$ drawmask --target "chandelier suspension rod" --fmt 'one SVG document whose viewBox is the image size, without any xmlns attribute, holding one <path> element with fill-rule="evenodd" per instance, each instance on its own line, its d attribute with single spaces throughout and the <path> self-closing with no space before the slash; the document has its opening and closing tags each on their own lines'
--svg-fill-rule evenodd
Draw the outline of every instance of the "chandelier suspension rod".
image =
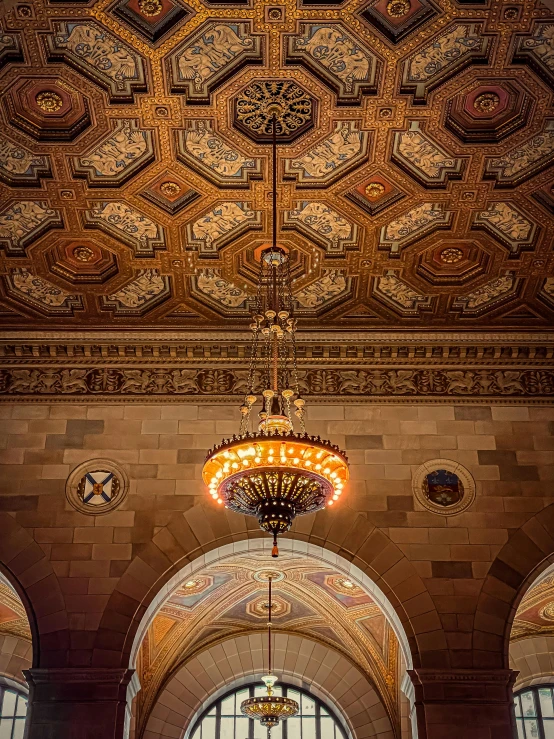
<svg viewBox="0 0 554 739">
<path fill-rule="evenodd" d="M 271 675 L 272 673 L 272 648 L 271 637 L 272 615 L 272 577 L 270 574 L 268 578 L 269 584 L 269 606 L 268 629 L 268 664 L 269 670 L 268 674 Z"/>
<path fill-rule="evenodd" d="M 277 118 L 275 113 L 273 113 L 272 122 L 272 247 L 276 252 L 277 244 L 277 149 L 276 136 Z M 277 266 L 272 258 L 270 266 L 271 272 L 271 289 L 272 308 L 277 314 L 279 310 L 278 294 Z M 272 358 L 273 362 L 272 383 L 274 392 L 278 393 L 278 341 L 277 334 L 273 332 L 272 339 Z"/>
</svg>

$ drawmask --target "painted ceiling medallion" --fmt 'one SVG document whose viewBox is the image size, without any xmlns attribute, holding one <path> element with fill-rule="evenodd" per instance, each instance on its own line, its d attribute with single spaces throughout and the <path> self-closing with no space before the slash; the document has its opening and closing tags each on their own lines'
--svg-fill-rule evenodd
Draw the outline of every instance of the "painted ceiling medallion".
<svg viewBox="0 0 554 739">
<path fill-rule="evenodd" d="M 54 113 L 60 110 L 63 105 L 63 100 L 56 92 L 50 91 L 44 91 L 37 94 L 35 100 L 39 108 L 45 112 L 50 113 Z"/>
<path fill-rule="evenodd" d="M 160 186 L 160 191 L 168 197 L 173 198 L 177 196 L 182 190 L 181 186 L 177 183 L 173 181 L 164 181 Z"/>
<path fill-rule="evenodd" d="M 316 110 L 316 100 L 295 82 L 288 80 L 260 80 L 253 82 L 241 91 L 234 100 L 234 114 L 236 127 L 256 142 L 270 142 L 272 137 L 273 115 L 277 123 L 277 135 L 282 142 L 291 142 L 314 125 Z"/>
<path fill-rule="evenodd" d="M 89 248 L 84 246 L 78 246 L 73 249 L 73 255 L 78 261 L 83 262 L 89 262 L 94 259 L 94 255 L 93 251 Z"/>
<path fill-rule="evenodd" d="M 278 245 L 277 192 L 277 117 L 274 113 L 272 137 L 272 245 L 261 252 L 257 294 L 253 309 L 251 363 L 241 415 L 239 434 L 224 440 L 208 452 L 202 475 L 212 497 L 219 504 L 239 513 L 257 518 L 261 528 L 273 536 L 272 557 L 278 557 L 277 536 L 289 530 L 296 516 L 315 512 L 338 502 L 349 475 L 348 462 L 344 452 L 328 441 L 307 434 L 305 428 L 305 401 L 301 394 L 296 361 L 296 322 L 288 253 Z M 261 384 L 263 391 L 256 430 L 251 431 L 251 416 Z M 294 429 L 293 412 L 299 423 L 299 432 Z"/>
<path fill-rule="evenodd" d="M 426 462 L 417 469 L 413 479 L 413 490 L 417 499 L 426 509 L 441 515 L 454 515 L 460 513 L 471 505 L 475 498 L 475 482 L 467 469 L 458 463 L 450 460 L 437 459 Z"/>
<path fill-rule="evenodd" d="M 454 264 L 460 261 L 463 257 L 463 252 L 459 249 L 455 247 L 447 247 L 440 252 L 440 260 L 446 264 Z"/>
</svg>

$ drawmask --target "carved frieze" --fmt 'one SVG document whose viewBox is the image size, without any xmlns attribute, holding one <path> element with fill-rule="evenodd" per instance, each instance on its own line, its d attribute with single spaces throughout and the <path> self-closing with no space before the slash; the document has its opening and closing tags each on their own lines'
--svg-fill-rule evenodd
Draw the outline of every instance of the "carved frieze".
<svg viewBox="0 0 554 739">
<path fill-rule="evenodd" d="M 302 64 L 312 71 L 336 92 L 338 104 L 360 104 L 363 94 L 376 93 L 381 69 L 381 62 L 375 54 L 340 23 L 323 23 L 301 23 L 297 34 L 288 36 L 286 40 L 286 63 L 291 64 Z"/>
</svg>

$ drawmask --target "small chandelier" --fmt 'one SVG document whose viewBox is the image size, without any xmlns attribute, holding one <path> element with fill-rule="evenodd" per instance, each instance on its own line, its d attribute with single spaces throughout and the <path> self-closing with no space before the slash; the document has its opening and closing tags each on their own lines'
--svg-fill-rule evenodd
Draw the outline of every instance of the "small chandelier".
<svg viewBox="0 0 554 739">
<path fill-rule="evenodd" d="M 262 726 L 268 728 L 268 737 L 270 728 L 277 726 L 280 721 L 293 717 L 298 714 L 299 706 L 297 702 L 286 697 L 273 695 L 273 687 L 278 680 L 272 673 L 272 641 L 271 630 L 272 624 L 271 620 L 272 612 L 272 578 L 270 574 L 268 578 L 269 586 L 269 597 L 268 608 L 269 612 L 268 623 L 268 674 L 261 678 L 266 687 L 267 693 L 263 696 L 257 696 L 244 700 L 241 704 L 241 712 L 246 716 L 252 719 L 259 720 Z"/>
<path fill-rule="evenodd" d="M 278 557 L 277 536 L 289 530 L 296 516 L 315 512 L 338 501 L 349 475 L 347 457 L 338 447 L 316 436 L 308 435 L 305 430 L 305 401 L 301 396 L 297 370 L 294 308 L 289 254 L 277 244 L 277 180 L 276 139 L 277 117 L 273 114 L 272 169 L 273 193 L 272 244 L 261 253 L 257 293 L 251 328 L 253 334 L 248 385 L 241 409 L 241 421 L 239 434 L 224 440 L 209 451 L 203 470 L 203 478 L 212 497 L 228 509 L 257 518 L 261 528 L 273 535 L 272 556 Z M 251 416 L 261 384 L 261 405 L 256 431 L 249 431 Z M 299 431 L 294 430 L 293 414 L 298 420 Z"/>
</svg>

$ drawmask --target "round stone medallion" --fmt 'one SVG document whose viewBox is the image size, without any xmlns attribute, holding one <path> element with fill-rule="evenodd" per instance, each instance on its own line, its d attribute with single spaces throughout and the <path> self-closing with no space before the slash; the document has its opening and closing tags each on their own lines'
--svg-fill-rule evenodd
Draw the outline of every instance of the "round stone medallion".
<svg viewBox="0 0 554 739">
<path fill-rule="evenodd" d="M 74 508 L 83 513 L 91 515 L 96 515 L 108 512 L 119 506 L 127 494 L 129 485 L 128 476 L 124 469 L 112 460 L 102 459 L 95 459 L 82 464 L 73 470 L 66 483 L 66 497 Z"/>
<path fill-rule="evenodd" d="M 291 142 L 314 125 L 316 110 L 316 100 L 295 82 L 288 80 L 256 80 L 246 87 L 234 98 L 234 125 L 255 142 L 270 142 L 272 138 L 274 116 L 276 123 L 276 136 L 280 142 Z"/>
<path fill-rule="evenodd" d="M 454 515 L 467 509 L 473 502 L 475 498 L 475 483 L 469 471 L 464 467 L 455 461 L 443 459 L 436 459 L 426 462 L 418 468 L 413 478 L 413 491 L 416 499 L 426 509 L 442 515 Z"/>
<path fill-rule="evenodd" d="M 278 571 L 276 570 L 266 569 L 262 570 L 256 571 L 253 575 L 254 580 L 264 583 L 268 583 L 270 576 L 273 582 L 278 582 L 283 580 L 285 576 L 283 572 Z"/>
</svg>

